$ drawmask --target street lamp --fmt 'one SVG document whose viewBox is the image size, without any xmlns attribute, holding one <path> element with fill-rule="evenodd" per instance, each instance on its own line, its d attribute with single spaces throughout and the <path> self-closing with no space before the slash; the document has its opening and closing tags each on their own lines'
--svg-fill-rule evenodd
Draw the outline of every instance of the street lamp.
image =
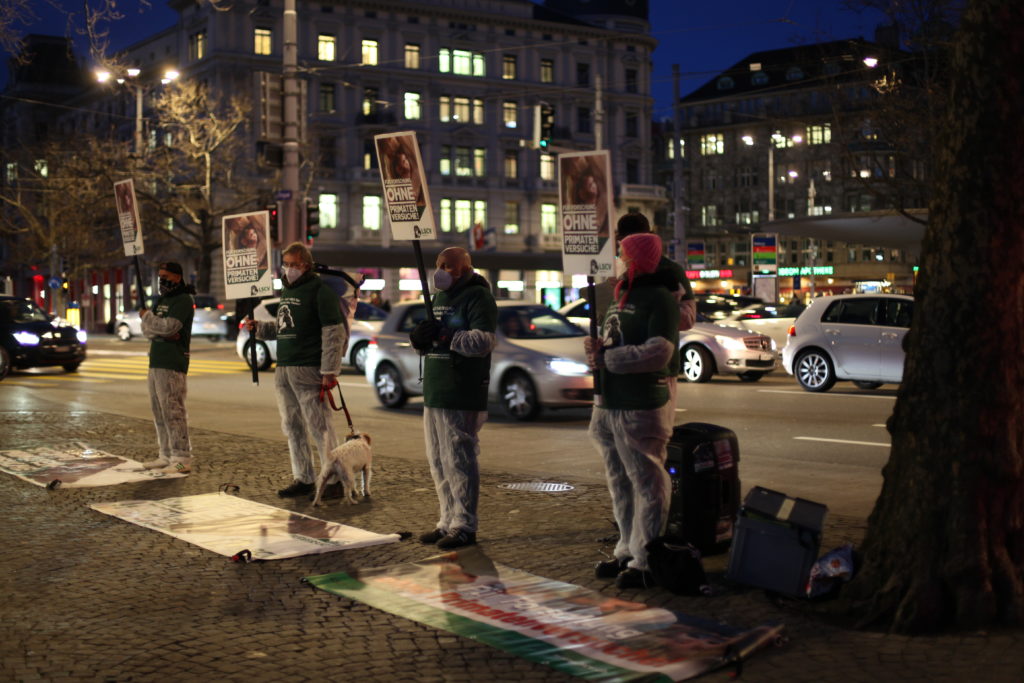
<svg viewBox="0 0 1024 683">
<path fill-rule="evenodd" d="M 134 91 L 135 99 L 134 153 L 139 157 L 143 151 L 143 96 L 144 86 L 136 80 L 141 73 L 140 68 L 126 68 L 122 74 L 115 79 L 117 83 L 125 86 Z M 166 85 L 179 77 L 179 72 L 173 69 L 166 69 L 160 83 Z M 113 77 L 110 71 L 98 68 L 95 73 L 96 80 L 101 83 L 105 83 Z"/>
</svg>

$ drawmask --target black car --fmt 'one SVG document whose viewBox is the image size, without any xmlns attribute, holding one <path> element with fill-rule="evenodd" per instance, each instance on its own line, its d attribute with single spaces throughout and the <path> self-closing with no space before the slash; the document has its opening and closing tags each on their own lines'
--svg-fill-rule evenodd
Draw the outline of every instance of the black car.
<svg viewBox="0 0 1024 683">
<path fill-rule="evenodd" d="M 50 366 L 61 366 L 68 372 L 75 372 L 86 356 L 86 333 L 62 321 L 52 318 L 30 299 L 5 296 L 0 296 L 0 379 L 4 378 L 12 368 L 24 368 Z"/>
</svg>

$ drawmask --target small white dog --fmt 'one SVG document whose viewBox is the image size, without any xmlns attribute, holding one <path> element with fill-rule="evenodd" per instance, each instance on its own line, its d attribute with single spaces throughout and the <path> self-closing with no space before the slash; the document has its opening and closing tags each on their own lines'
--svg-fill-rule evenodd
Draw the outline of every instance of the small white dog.
<svg viewBox="0 0 1024 683">
<path fill-rule="evenodd" d="M 342 485 L 344 500 L 351 504 L 357 503 L 356 492 L 356 474 L 362 474 L 362 495 L 371 496 L 370 487 L 372 476 L 372 453 L 370 436 L 364 433 L 357 433 L 355 438 L 350 438 L 331 451 L 329 460 L 323 467 L 316 481 L 316 493 L 313 503 L 314 507 L 319 505 L 327 481 L 332 474 L 337 476 Z"/>
</svg>

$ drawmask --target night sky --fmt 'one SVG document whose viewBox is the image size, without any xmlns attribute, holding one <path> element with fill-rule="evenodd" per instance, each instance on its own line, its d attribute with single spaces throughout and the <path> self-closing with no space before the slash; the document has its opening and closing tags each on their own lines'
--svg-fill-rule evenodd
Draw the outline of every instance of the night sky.
<svg viewBox="0 0 1024 683">
<path fill-rule="evenodd" d="M 859 13 L 844 9 L 842 0 L 712 0 L 701 2 L 694 0 L 649 0 L 652 34 L 660 43 L 653 56 L 654 66 L 652 93 L 656 101 L 654 119 L 664 119 L 672 117 L 672 64 L 679 64 L 682 73 L 681 92 L 684 96 L 747 55 L 757 51 L 789 47 L 798 44 L 857 37 L 872 39 L 875 27 L 885 19 L 879 12 Z M 129 18 L 112 27 L 111 42 L 115 49 L 131 44 L 140 36 L 163 29 L 175 23 L 177 15 L 161 0 L 152 0 L 151 6 L 140 13 L 138 0 L 124 0 L 118 4 Z M 44 3 L 37 2 L 39 21 L 27 28 L 27 32 L 64 34 L 64 21 Z M 81 0 L 62 0 L 66 5 L 76 9 L 81 6 Z M 7 73 L 5 68 L 0 76 L 0 87 L 6 85 Z"/>
</svg>

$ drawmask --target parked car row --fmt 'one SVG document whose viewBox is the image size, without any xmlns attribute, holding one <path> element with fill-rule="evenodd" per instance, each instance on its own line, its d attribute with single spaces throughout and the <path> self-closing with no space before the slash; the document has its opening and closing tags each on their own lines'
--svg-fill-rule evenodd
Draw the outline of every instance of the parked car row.
<svg viewBox="0 0 1024 683">
<path fill-rule="evenodd" d="M 201 294 L 194 295 L 195 307 L 191 337 L 205 337 L 212 341 L 217 341 L 228 334 L 228 322 L 230 317 L 224 309 L 224 305 L 218 303 L 213 296 Z M 114 332 L 123 341 L 127 341 L 136 336 L 142 336 L 141 318 L 138 310 L 124 312 L 117 315 L 114 324 Z"/>
<path fill-rule="evenodd" d="M 66 372 L 75 372 L 86 357 L 87 333 L 74 327 L 65 321 L 47 314 L 30 299 L 7 296 L 0 296 L 0 381 L 12 370 L 36 367 L 61 366 Z"/>
</svg>

